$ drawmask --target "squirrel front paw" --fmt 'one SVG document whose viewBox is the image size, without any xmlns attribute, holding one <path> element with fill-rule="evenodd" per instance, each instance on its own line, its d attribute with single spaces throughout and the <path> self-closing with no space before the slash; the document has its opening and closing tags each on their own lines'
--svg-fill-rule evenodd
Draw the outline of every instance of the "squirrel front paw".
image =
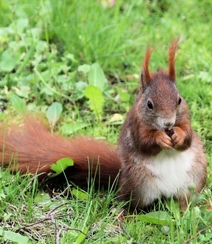
<svg viewBox="0 0 212 244">
<path fill-rule="evenodd" d="M 173 147 L 176 149 L 182 146 L 183 145 L 186 138 L 186 134 L 180 127 L 176 126 L 175 128 L 174 126 L 174 134 L 172 135 Z"/>
<path fill-rule="evenodd" d="M 162 148 L 171 149 L 173 148 L 172 140 L 167 134 L 162 131 L 157 131 L 155 135 L 155 139 L 157 144 L 158 145 Z"/>
</svg>

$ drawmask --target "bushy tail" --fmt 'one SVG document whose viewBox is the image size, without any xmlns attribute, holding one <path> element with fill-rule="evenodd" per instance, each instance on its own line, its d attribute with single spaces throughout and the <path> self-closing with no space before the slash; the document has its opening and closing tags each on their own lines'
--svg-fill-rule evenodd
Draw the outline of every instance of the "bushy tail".
<svg viewBox="0 0 212 244">
<path fill-rule="evenodd" d="M 100 179 L 100 183 L 103 185 L 107 185 L 109 180 L 113 183 L 120 169 L 120 162 L 116 148 L 103 141 L 99 141 L 92 138 L 83 137 L 83 136 L 70 139 L 51 134 L 41 121 L 33 117 L 27 117 L 21 126 L 11 125 L 7 128 L 5 126 L 1 126 L 0 139 L 0 161 L 3 166 L 10 166 L 11 171 L 15 171 L 19 170 L 23 173 L 30 173 L 34 174 L 37 173 L 42 178 L 48 175 L 51 171 L 50 166 L 60 159 L 66 157 L 72 158 L 74 162 L 74 166 L 70 167 L 66 172 L 68 173 L 67 178 L 76 182 L 83 186 L 86 183 L 88 174 L 97 174 Z"/>
</svg>

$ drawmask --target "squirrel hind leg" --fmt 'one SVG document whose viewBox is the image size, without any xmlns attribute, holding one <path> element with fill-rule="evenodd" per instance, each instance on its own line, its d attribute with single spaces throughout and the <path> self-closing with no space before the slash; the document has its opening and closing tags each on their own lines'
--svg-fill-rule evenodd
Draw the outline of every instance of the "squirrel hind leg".
<svg viewBox="0 0 212 244">
<path fill-rule="evenodd" d="M 187 192 L 180 194 L 179 196 L 174 199 L 177 201 L 178 201 L 180 209 L 182 212 L 185 212 L 188 207 L 191 200 L 191 194 Z"/>
</svg>

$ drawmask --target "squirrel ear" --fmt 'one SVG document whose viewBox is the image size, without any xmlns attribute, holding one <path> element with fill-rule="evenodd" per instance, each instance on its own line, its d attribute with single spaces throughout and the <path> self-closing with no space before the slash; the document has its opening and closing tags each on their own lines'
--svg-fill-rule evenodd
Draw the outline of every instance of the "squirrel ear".
<svg viewBox="0 0 212 244">
<path fill-rule="evenodd" d="M 176 77 L 175 66 L 175 55 L 178 45 L 180 38 L 179 36 L 177 39 L 173 40 L 171 44 L 170 43 L 169 52 L 168 59 L 169 69 L 168 74 L 170 79 L 174 81 L 175 81 Z"/>
<path fill-rule="evenodd" d="M 149 71 L 149 62 L 152 52 L 152 50 L 149 45 L 146 51 L 145 57 L 143 62 L 142 65 L 141 80 L 142 87 L 144 90 L 149 83 L 150 83 L 151 79 L 151 77 Z"/>
</svg>

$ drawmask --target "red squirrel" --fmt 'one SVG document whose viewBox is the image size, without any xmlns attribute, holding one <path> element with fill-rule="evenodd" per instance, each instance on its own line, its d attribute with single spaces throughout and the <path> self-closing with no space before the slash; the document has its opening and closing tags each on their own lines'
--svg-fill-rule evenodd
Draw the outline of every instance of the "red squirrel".
<svg viewBox="0 0 212 244">
<path fill-rule="evenodd" d="M 66 138 L 51 134 L 41 121 L 32 116 L 26 118 L 22 126 L 10 125 L 8 129 L 2 125 L 0 136 L 0 155 L 1 163 L 5 166 L 10 165 L 10 170 L 15 171 L 19 170 L 23 173 L 29 172 L 33 174 L 37 173 L 41 179 L 51 172 L 50 166 L 58 160 L 67 156 L 74 160 L 74 165 L 65 170 L 66 176 L 69 180 L 76 182 L 80 185 L 85 185 L 90 170 L 91 175 L 99 172 L 100 184 L 106 185 L 115 181 L 118 175 L 119 200 L 130 201 L 132 208 L 146 208 L 159 198 L 164 197 L 168 198 L 173 197 L 179 199 L 180 205 L 182 209 L 186 207 L 191 195 L 191 187 L 196 194 L 204 187 L 207 174 L 206 170 L 207 164 L 202 142 L 192 129 L 186 102 L 179 93 L 176 86 L 175 63 L 175 54 L 179 40 L 175 40 L 170 44 L 168 59 L 169 66 L 168 71 L 160 70 L 151 74 L 148 67 L 152 51 L 148 48 L 143 62 L 140 80 L 141 84 L 139 92 L 134 104 L 128 114 L 122 127 L 117 147 L 110 145 L 106 142 L 84 137 Z"/>
</svg>

